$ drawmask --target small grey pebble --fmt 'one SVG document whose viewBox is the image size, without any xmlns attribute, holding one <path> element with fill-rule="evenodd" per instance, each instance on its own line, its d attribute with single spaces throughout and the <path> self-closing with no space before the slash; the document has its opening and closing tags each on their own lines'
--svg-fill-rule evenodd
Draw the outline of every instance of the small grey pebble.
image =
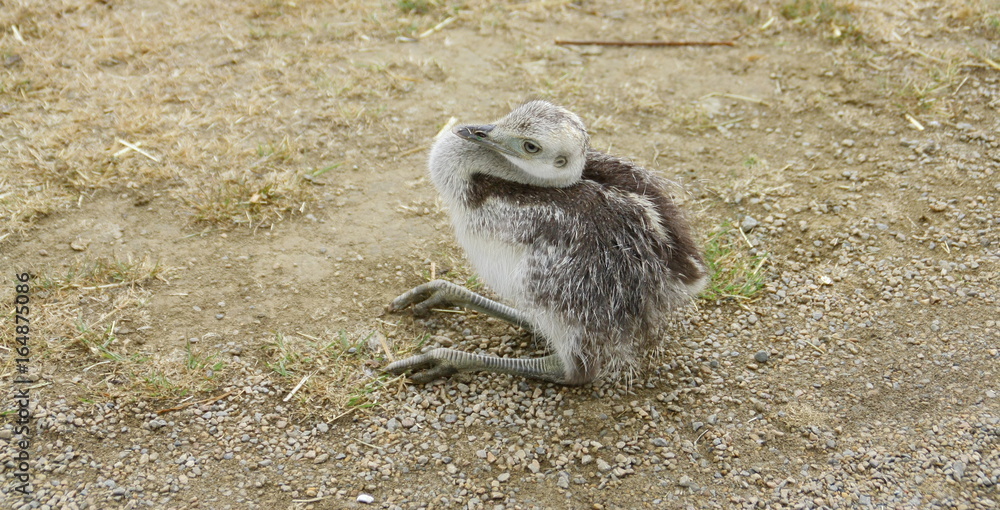
<svg viewBox="0 0 1000 510">
<path fill-rule="evenodd" d="M 757 220 L 749 215 L 744 217 L 741 223 L 741 230 L 747 234 L 760 224 Z"/>
<path fill-rule="evenodd" d="M 610 471 L 612 467 L 610 464 L 602 459 L 598 459 L 597 462 L 597 466 L 599 471 L 604 472 Z"/>
<path fill-rule="evenodd" d="M 758 351 L 754 356 L 755 361 L 759 363 L 766 363 L 769 359 L 769 353 L 766 351 Z"/>
<path fill-rule="evenodd" d="M 652 438 L 651 442 L 654 446 L 661 447 L 667 447 L 669 443 L 663 438 L 662 437 Z"/>
<path fill-rule="evenodd" d="M 225 315 L 224 313 L 219 313 L 215 315 L 215 318 L 218 320 L 224 319 Z"/>
<path fill-rule="evenodd" d="M 557 480 L 557 486 L 563 489 L 568 489 L 570 482 L 568 475 L 562 473 Z"/>
<path fill-rule="evenodd" d="M 961 461 L 957 461 L 953 463 L 952 468 L 953 471 L 952 476 L 954 480 L 959 481 L 963 478 L 966 467 L 965 463 Z"/>
</svg>

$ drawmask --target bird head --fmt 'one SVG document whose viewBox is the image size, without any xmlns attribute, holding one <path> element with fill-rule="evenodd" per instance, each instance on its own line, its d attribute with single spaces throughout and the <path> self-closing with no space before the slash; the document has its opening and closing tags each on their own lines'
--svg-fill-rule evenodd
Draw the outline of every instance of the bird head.
<svg viewBox="0 0 1000 510">
<path fill-rule="evenodd" d="M 517 175 L 497 175 L 504 178 L 533 185 L 553 187 L 567 187 L 580 180 L 584 168 L 589 141 L 588 135 L 582 122 L 578 116 L 562 107 L 543 101 L 537 100 L 523 104 L 493 124 L 458 126 L 453 131 L 458 137 L 491 150 L 503 156 L 518 170 Z"/>
</svg>

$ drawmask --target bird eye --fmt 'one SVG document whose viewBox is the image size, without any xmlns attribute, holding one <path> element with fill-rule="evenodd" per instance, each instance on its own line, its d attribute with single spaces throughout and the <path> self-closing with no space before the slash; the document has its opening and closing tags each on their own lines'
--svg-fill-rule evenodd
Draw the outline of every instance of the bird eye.
<svg viewBox="0 0 1000 510">
<path fill-rule="evenodd" d="M 542 149 L 539 145 L 529 140 L 525 140 L 522 146 L 525 152 L 533 154 L 538 152 Z"/>
<path fill-rule="evenodd" d="M 567 160 L 568 159 L 563 156 L 558 156 L 554 161 L 554 166 L 559 167 L 561 168 L 567 164 Z"/>
</svg>

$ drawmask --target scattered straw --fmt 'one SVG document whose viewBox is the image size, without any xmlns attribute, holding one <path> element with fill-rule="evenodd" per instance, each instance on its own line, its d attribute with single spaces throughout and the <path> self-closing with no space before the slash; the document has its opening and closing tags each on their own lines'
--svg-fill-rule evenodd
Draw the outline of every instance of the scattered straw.
<svg viewBox="0 0 1000 510">
<path fill-rule="evenodd" d="M 19 29 L 16 25 L 11 25 L 11 30 L 16 40 L 23 44 L 26 44 L 26 42 L 22 36 Z"/>
<path fill-rule="evenodd" d="M 457 118 L 451 116 L 448 121 L 444 125 L 435 136 L 434 139 L 440 138 L 441 136 L 450 132 L 451 130 L 458 122 Z"/>
<path fill-rule="evenodd" d="M 990 67 L 995 70 L 1000 71 L 1000 64 L 999 64 L 995 61 L 984 56 L 979 57 Z"/>
<path fill-rule="evenodd" d="M 111 363 L 111 360 L 106 360 L 91 365 L 83 369 L 82 372 L 87 372 L 93 368 L 104 364 Z"/>
<path fill-rule="evenodd" d="M 176 407 L 158 410 L 156 414 L 164 414 L 170 412 L 181 410 L 194 405 L 210 404 L 229 396 L 233 394 L 233 391 L 229 391 L 225 393 L 216 397 L 213 397 L 198 401 L 188 402 L 182 405 Z"/>
<path fill-rule="evenodd" d="M 827 352 L 825 348 L 821 346 L 817 345 L 805 338 L 803 338 L 803 341 L 809 345 L 811 347 L 818 352 L 825 354 Z"/>
<path fill-rule="evenodd" d="M 913 127 L 919 131 L 925 130 L 924 126 L 916 119 L 912 115 L 908 114 L 904 114 L 905 118 L 910 122 Z"/>
<path fill-rule="evenodd" d="M 421 146 L 414 147 L 396 154 L 395 156 L 398 158 L 406 157 L 414 154 L 428 150 L 429 147 L 425 145 L 419 145 Z"/>
<path fill-rule="evenodd" d="M 758 99 L 746 96 L 739 95 L 735 94 L 715 92 L 708 94 L 701 97 L 700 100 L 712 97 L 724 97 L 726 98 L 744 101 L 760 104 L 766 106 L 771 106 L 768 102 Z"/>
<path fill-rule="evenodd" d="M 396 360 L 390 349 L 387 342 L 385 335 L 379 334 L 377 337 L 379 341 L 380 345 L 389 361 L 390 363 Z"/>
<path fill-rule="evenodd" d="M 433 27 L 422 33 L 418 37 L 418 39 L 423 39 L 431 35 L 445 27 L 455 21 L 458 17 L 452 16 L 442 21 Z"/>
<path fill-rule="evenodd" d="M 288 402 L 299 390 L 316 372 L 309 374 L 305 375 L 293 389 L 284 397 L 283 402 Z"/>
<path fill-rule="evenodd" d="M 155 162 L 160 162 L 160 159 L 152 155 L 139 147 L 138 144 L 133 144 L 128 142 L 121 139 L 117 139 L 117 142 L 138 153 L 146 157 Z"/>
<path fill-rule="evenodd" d="M 735 41 L 613 41 L 591 40 L 563 40 L 557 39 L 553 43 L 557 45 L 602 46 L 635 47 L 676 47 L 699 46 L 735 46 Z"/>
<path fill-rule="evenodd" d="M 321 501 L 332 498 L 334 496 L 322 496 L 324 497 L 319 497 L 308 499 L 293 499 L 292 501 L 295 503 L 312 503 Z"/>
</svg>

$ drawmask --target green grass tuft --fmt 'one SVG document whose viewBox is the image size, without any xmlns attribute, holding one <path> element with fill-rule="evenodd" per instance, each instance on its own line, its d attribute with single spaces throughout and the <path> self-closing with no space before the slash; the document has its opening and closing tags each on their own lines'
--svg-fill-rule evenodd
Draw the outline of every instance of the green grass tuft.
<svg viewBox="0 0 1000 510">
<path fill-rule="evenodd" d="M 832 39 L 842 39 L 846 38 L 861 39 L 862 35 L 851 13 L 852 5 L 830 0 L 792 0 L 780 6 L 780 14 L 785 18 L 801 25 L 825 29 L 832 28 Z"/>
<path fill-rule="evenodd" d="M 767 274 L 767 254 L 750 255 L 747 240 L 738 227 L 727 220 L 710 234 L 706 247 L 705 256 L 711 272 L 711 281 L 708 287 L 702 294 L 702 298 L 711 301 L 721 301 L 727 299 L 754 300 L 763 287 Z"/>
<path fill-rule="evenodd" d="M 396 5 L 401 11 L 405 13 L 424 14 L 428 13 L 430 9 L 431 3 L 429 0 L 397 0 Z"/>
</svg>

